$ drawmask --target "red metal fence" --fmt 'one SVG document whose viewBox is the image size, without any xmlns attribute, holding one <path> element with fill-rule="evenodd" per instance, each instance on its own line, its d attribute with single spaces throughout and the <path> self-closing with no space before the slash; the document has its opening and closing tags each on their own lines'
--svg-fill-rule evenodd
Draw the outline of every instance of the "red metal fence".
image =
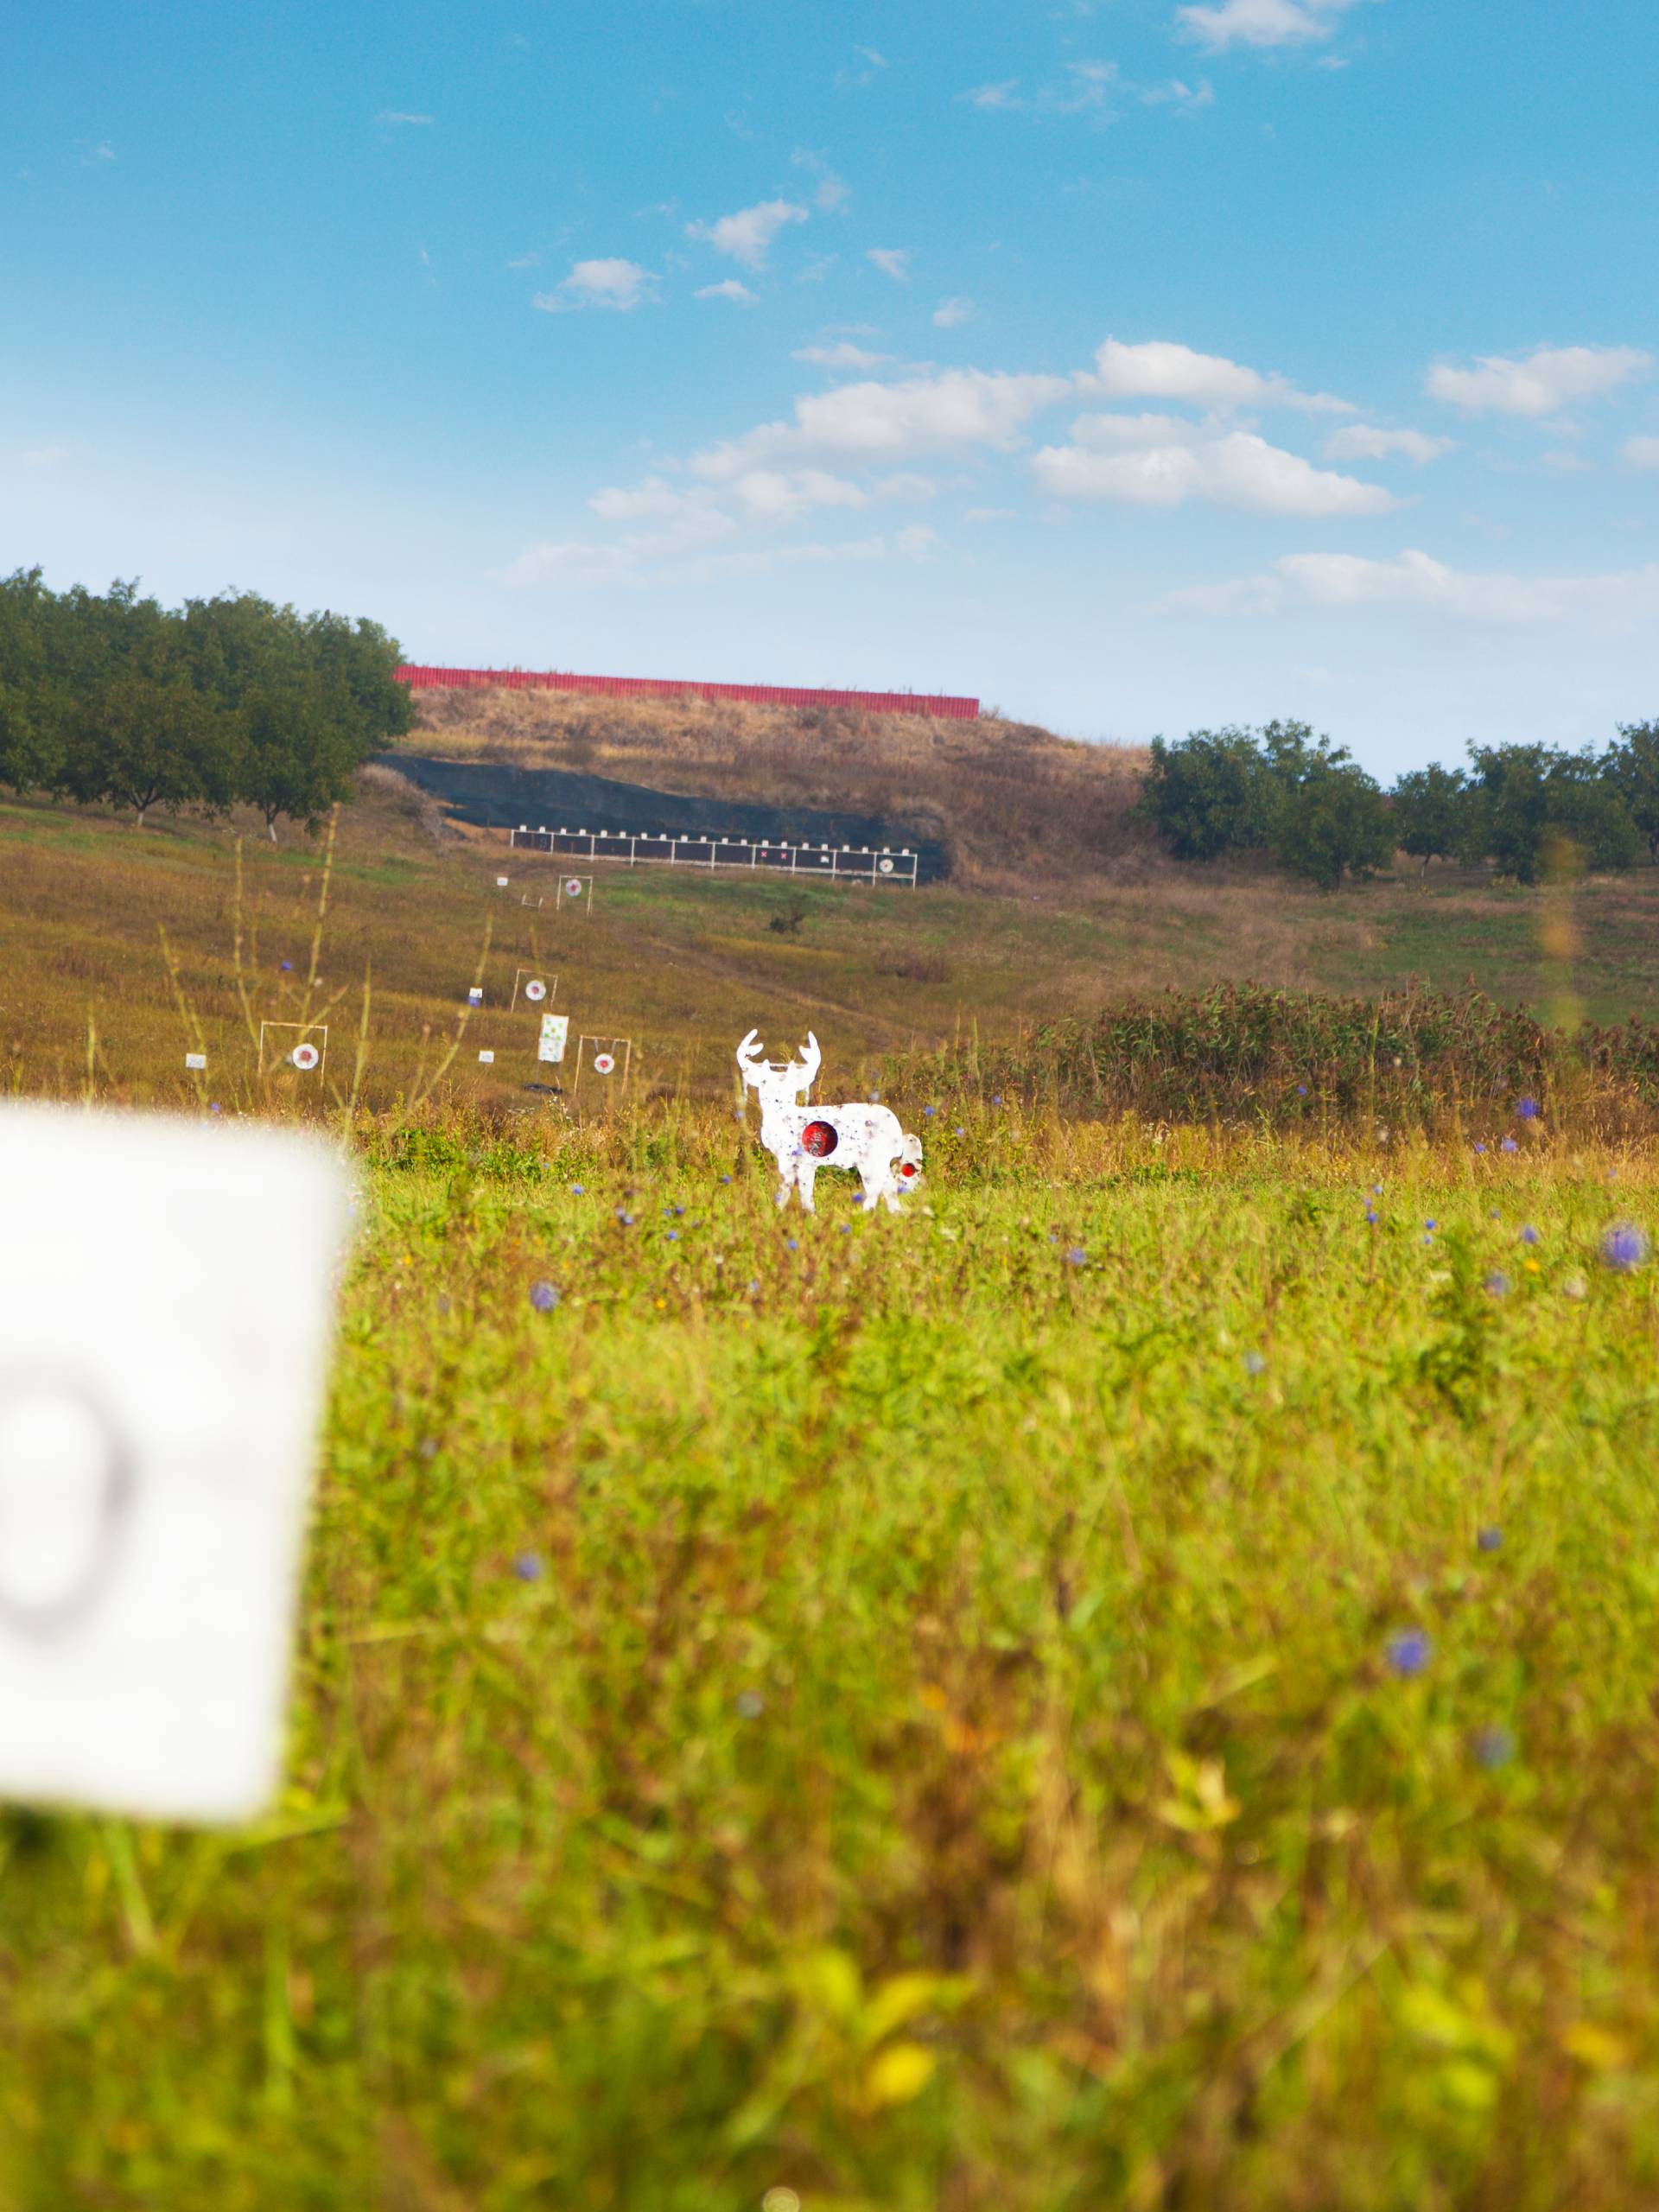
<svg viewBox="0 0 1659 2212">
<path fill-rule="evenodd" d="M 558 671 L 541 672 L 464 669 L 410 664 L 399 667 L 397 678 L 417 690 L 436 688 L 503 688 L 513 690 L 549 690 L 615 697 L 671 698 L 690 696 L 761 705 L 838 708 L 871 714 L 907 714 L 942 719 L 970 720 L 979 717 L 978 698 L 895 692 L 874 692 L 584 676 Z"/>
</svg>

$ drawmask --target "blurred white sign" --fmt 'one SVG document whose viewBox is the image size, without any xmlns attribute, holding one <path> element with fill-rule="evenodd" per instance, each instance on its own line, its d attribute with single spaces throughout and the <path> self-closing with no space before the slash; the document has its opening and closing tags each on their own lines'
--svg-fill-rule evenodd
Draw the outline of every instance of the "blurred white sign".
<svg viewBox="0 0 1659 2212">
<path fill-rule="evenodd" d="M 490 1065 L 493 1064 L 495 1056 L 493 1049 L 483 1049 L 479 1052 L 478 1059 L 480 1064 Z"/>
<path fill-rule="evenodd" d="M 542 1015 L 537 1060 L 556 1064 L 562 1063 L 565 1056 L 568 1038 L 569 1015 L 549 1013 Z"/>
<path fill-rule="evenodd" d="M 188 1052 L 185 1056 L 185 1065 L 187 1071 L 205 1071 L 207 1065 L 207 1054 L 199 1052 Z"/>
<path fill-rule="evenodd" d="M 346 1247 L 348 1177 L 327 1147 L 291 1133 L 12 1103 L 0 1110 L 0 1796 L 92 1806 L 166 1820 L 236 1821 L 258 1813 L 280 1778 L 288 1665 L 306 1506 L 332 1331 L 334 1272 Z"/>
</svg>

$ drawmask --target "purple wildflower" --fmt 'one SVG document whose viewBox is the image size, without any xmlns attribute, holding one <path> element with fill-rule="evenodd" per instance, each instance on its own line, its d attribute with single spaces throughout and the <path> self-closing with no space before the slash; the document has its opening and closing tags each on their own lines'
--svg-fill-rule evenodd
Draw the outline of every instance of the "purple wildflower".
<svg viewBox="0 0 1659 2212">
<path fill-rule="evenodd" d="M 1520 1241 L 1525 1245 L 1535 1246 L 1540 1242 L 1540 1232 L 1535 1227 L 1529 1224 L 1523 1225 L 1519 1233 Z"/>
<path fill-rule="evenodd" d="M 1306 1097 L 1309 1095 L 1307 1085 L 1299 1084 L 1296 1087 L 1297 1095 L 1301 1097 Z"/>
<path fill-rule="evenodd" d="M 1087 1264 L 1087 1255 L 1084 1248 L 1074 1246 L 1067 1249 L 1065 1255 L 1067 1263 L 1074 1267 L 1082 1267 Z"/>
<path fill-rule="evenodd" d="M 1477 1548 L 1483 1553 L 1492 1553 L 1501 1548 L 1503 1541 L 1502 1529 L 1495 1526 L 1484 1526 L 1477 1531 Z"/>
<path fill-rule="evenodd" d="M 1609 1229 L 1601 1241 L 1601 1256 L 1605 1265 L 1619 1272 L 1629 1272 L 1640 1266 L 1647 1257 L 1649 1246 L 1645 1233 L 1638 1227 L 1625 1223 Z"/>
<path fill-rule="evenodd" d="M 1515 1111 L 1517 1118 L 1524 1122 L 1529 1122 L 1538 1118 L 1541 1110 L 1535 1098 L 1527 1095 L 1516 1102 Z"/>
<path fill-rule="evenodd" d="M 933 1117 L 937 1112 L 937 1109 L 934 1105 L 929 1104 L 924 1108 L 924 1115 L 927 1117 Z"/>
<path fill-rule="evenodd" d="M 670 1230 L 664 1232 L 666 1241 L 679 1241 L 679 1231 Z"/>
<path fill-rule="evenodd" d="M 1432 1643 L 1427 1634 L 1420 1629 L 1410 1629 L 1398 1632 L 1389 1638 L 1385 1647 L 1385 1660 L 1391 1672 L 1402 1679 L 1411 1680 L 1425 1672 L 1432 1655 Z"/>
<path fill-rule="evenodd" d="M 1003 1103 L 1002 1094 L 995 1094 L 991 1102 L 993 1105 L 1001 1106 Z"/>
<path fill-rule="evenodd" d="M 279 964 L 279 971 L 285 973 L 292 971 L 292 963 L 284 959 Z"/>
<path fill-rule="evenodd" d="M 789 1237 L 786 1241 L 786 1249 L 793 1252 L 798 1249 L 798 1240 Z"/>
<path fill-rule="evenodd" d="M 724 1174 L 719 1179 L 723 1185 L 729 1185 L 732 1181 L 732 1177 L 728 1174 Z"/>
<path fill-rule="evenodd" d="M 1484 1155 L 1488 1150 L 1487 1145 L 1483 1142 L 1476 1143 L 1474 1149 L 1476 1155 Z"/>
<path fill-rule="evenodd" d="M 513 1562 L 513 1573 L 520 1580 L 531 1581 L 538 1580 L 543 1573 L 543 1562 L 537 1554 L 529 1551 L 518 1554 Z"/>
<path fill-rule="evenodd" d="M 1502 1140 L 1499 1149 L 1503 1154 L 1512 1154 L 1518 1150 L 1517 1142 L 1512 1135 L 1506 1135 Z"/>
<path fill-rule="evenodd" d="M 1501 1297 L 1506 1294 L 1511 1287 L 1510 1277 L 1500 1270 L 1493 1272 L 1485 1278 L 1484 1287 L 1491 1295 Z"/>
<path fill-rule="evenodd" d="M 575 1185 L 571 1186 L 573 1195 L 585 1195 L 584 1186 L 580 1185 Z"/>
<path fill-rule="evenodd" d="M 550 1313 L 560 1303 L 561 1294 L 552 1283 L 545 1280 L 539 1280 L 532 1285 L 529 1294 L 531 1305 L 539 1313 Z"/>
<path fill-rule="evenodd" d="M 1259 1376 L 1265 1371 L 1267 1363 L 1265 1357 L 1259 1351 L 1250 1351 L 1243 1355 L 1243 1364 L 1247 1374 L 1254 1377 Z"/>
</svg>

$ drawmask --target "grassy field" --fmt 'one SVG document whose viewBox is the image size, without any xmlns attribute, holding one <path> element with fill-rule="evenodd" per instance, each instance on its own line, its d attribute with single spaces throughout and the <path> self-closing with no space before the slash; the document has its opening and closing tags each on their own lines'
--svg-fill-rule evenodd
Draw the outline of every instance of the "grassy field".
<svg viewBox="0 0 1659 2212">
<path fill-rule="evenodd" d="M 3 1820 L 0 2201 L 10 2207 L 741 2208 L 1382 2207 L 1621 2208 L 1659 2200 L 1659 1769 L 1655 1281 L 1599 1256 L 1610 1225 L 1653 1218 L 1652 1164 L 1536 1136 L 1512 1155 L 1298 1150 L 1186 1133 L 1031 1122 L 986 1100 L 912 1101 L 931 1137 L 926 1206 L 868 1220 L 823 1181 L 820 1217 L 779 1217 L 746 1136 L 724 1109 L 691 1106 L 513 1146 L 468 1125 L 365 1139 L 370 1224 L 348 1287 L 302 1635 L 289 1788 L 266 1827 L 218 1838 L 13 1812 Z"/>
<path fill-rule="evenodd" d="M 448 840 L 385 784 L 343 818 L 321 922 L 318 849 L 247 846 L 199 823 L 136 832 L 86 813 L 0 808 L 0 1071 L 18 1091 L 331 1117 L 365 1178 L 364 1236 L 347 1284 L 303 1612 L 287 1788 L 264 1825 L 219 1837 L 16 1809 L 0 1815 L 0 2212 L 578 2207 L 599 2212 L 1451 2211 L 1659 2204 L 1659 1517 L 1656 1277 L 1607 1232 L 1659 1226 L 1653 1143 L 1593 1144 L 1554 1116 L 1513 1122 L 1512 1149 L 1329 1127 L 1304 1139 L 1041 1112 L 911 1061 L 890 1101 L 927 1141 L 928 1181 L 904 1219 L 866 1218 L 827 1175 L 817 1219 L 772 1211 L 770 1168 L 727 1097 L 735 1035 L 818 1030 L 830 1089 L 868 1080 L 884 1055 L 1225 976 L 1356 990 L 1416 974 L 1609 1016 L 1652 1007 L 1655 892 L 1647 874 L 1550 894 L 1402 878 L 1331 899 L 1136 863 L 1093 882 L 811 896 L 798 933 L 778 934 L 787 886 L 604 874 L 591 919 L 517 904 L 533 873 L 485 841 Z M 528 1034 L 504 1007 L 516 964 L 555 967 L 575 1025 L 639 1036 L 642 1080 L 613 1110 L 531 1096 Z M 325 1011 L 330 1083 L 255 1077 L 248 1023 Z M 475 974 L 487 995 L 439 1074 Z M 211 1064 L 198 1090 L 181 1064 L 199 1033 Z"/>
</svg>

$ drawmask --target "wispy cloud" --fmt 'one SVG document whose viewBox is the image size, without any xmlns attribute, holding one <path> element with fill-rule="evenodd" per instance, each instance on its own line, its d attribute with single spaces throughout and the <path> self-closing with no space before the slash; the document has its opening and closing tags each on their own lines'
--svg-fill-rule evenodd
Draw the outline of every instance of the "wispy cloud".
<svg viewBox="0 0 1659 2212">
<path fill-rule="evenodd" d="M 435 118 L 431 114 L 387 110 L 378 112 L 374 121 L 383 126 L 409 126 L 425 127 L 434 125 Z"/>
<path fill-rule="evenodd" d="M 1621 448 L 1621 457 L 1627 466 L 1640 469 L 1659 469 L 1659 436 L 1637 435 L 1627 440 Z"/>
<path fill-rule="evenodd" d="M 757 271 L 764 267 L 770 247 L 780 232 L 790 225 L 807 222 L 810 211 L 798 204 L 779 198 L 756 204 L 709 223 L 695 222 L 686 225 L 686 236 L 711 244 L 715 250 Z"/>
<path fill-rule="evenodd" d="M 893 281 L 902 283 L 909 281 L 913 254 L 911 249 L 874 248 L 868 250 L 866 258 Z"/>
<path fill-rule="evenodd" d="M 849 188 L 842 179 L 833 170 L 821 154 L 804 149 L 796 150 L 791 158 L 795 165 L 807 170 L 817 181 L 813 194 L 814 205 L 822 213 L 845 212 L 850 198 Z"/>
<path fill-rule="evenodd" d="M 1510 627 L 1579 621 L 1617 631 L 1659 616 L 1659 565 L 1571 577 L 1459 570 L 1414 548 L 1389 560 L 1332 553 L 1285 556 L 1262 574 L 1174 593 L 1164 603 L 1173 610 L 1211 614 L 1261 616 L 1308 607 L 1334 609 L 1387 606 L 1419 611 L 1473 625 Z"/>
<path fill-rule="evenodd" d="M 1201 80 L 1196 86 L 1190 86 L 1179 79 L 1172 79 L 1164 83 L 1143 88 L 1138 96 L 1143 105 L 1168 105 L 1180 112 L 1191 112 L 1213 105 L 1215 97 L 1212 86 L 1207 79 Z"/>
<path fill-rule="evenodd" d="M 1380 460 L 1398 457 L 1421 467 L 1454 449 L 1457 442 L 1448 437 L 1432 435 L 1413 429 L 1386 429 L 1362 423 L 1343 425 L 1330 435 L 1323 448 L 1326 460 Z"/>
<path fill-rule="evenodd" d="M 1215 51 L 1237 45 L 1266 48 L 1325 41 L 1332 35 L 1341 16 L 1354 4 L 1354 0 L 1217 0 L 1217 4 L 1186 4 L 1177 9 L 1177 22 L 1182 32 Z"/>
<path fill-rule="evenodd" d="M 969 90 L 958 96 L 963 103 L 985 111 L 1006 111 L 1022 108 L 1027 104 L 1019 95 L 1020 80 L 1017 77 L 986 84 Z"/>
<path fill-rule="evenodd" d="M 757 295 L 740 280 L 730 278 L 696 289 L 695 296 L 700 299 L 723 299 L 742 303 L 754 303 Z"/>
<path fill-rule="evenodd" d="M 866 350 L 844 340 L 833 345 L 810 345 L 795 351 L 791 358 L 804 363 L 829 369 L 849 371 L 866 371 L 890 363 L 894 358 L 888 354 Z"/>
<path fill-rule="evenodd" d="M 1302 393 L 1278 373 L 1264 373 L 1223 357 L 1204 354 L 1177 342 L 1155 340 L 1130 345 L 1109 337 L 1096 351 L 1093 388 L 1104 397 L 1117 398 L 1160 398 L 1219 409 L 1281 406 L 1314 412 L 1353 413 L 1352 404 L 1326 393 Z"/>
<path fill-rule="evenodd" d="M 971 320 L 977 311 L 972 299 L 963 296 L 953 296 L 942 301 L 933 312 L 931 320 L 935 326 L 941 328 L 956 327 Z"/>
<path fill-rule="evenodd" d="M 652 296 L 655 280 L 645 268 L 624 257 L 588 259 L 575 263 L 556 292 L 536 295 L 532 304 L 542 312 L 559 313 L 589 308 L 627 312 Z"/>
<path fill-rule="evenodd" d="M 1525 357 L 1478 356 L 1472 369 L 1437 363 L 1430 370 L 1425 385 L 1428 395 L 1471 413 L 1491 413 L 1534 418 L 1552 415 L 1572 402 L 1604 396 L 1646 374 L 1653 364 L 1649 353 L 1627 346 L 1580 346 L 1560 348 L 1539 347 Z"/>
</svg>

